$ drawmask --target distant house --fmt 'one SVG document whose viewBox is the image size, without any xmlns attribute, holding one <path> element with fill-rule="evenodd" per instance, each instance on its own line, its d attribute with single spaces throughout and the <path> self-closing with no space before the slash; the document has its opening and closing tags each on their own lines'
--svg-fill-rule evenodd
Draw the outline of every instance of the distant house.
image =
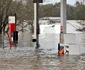
<svg viewBox="0 0 85 70">
<path fill-rule="evenodd" d="M 60 23 L 60 17 L 42 17 L 44 18 L 40 18 L 39 21 L 40 24 L 49 24 Z"/>
</svg>

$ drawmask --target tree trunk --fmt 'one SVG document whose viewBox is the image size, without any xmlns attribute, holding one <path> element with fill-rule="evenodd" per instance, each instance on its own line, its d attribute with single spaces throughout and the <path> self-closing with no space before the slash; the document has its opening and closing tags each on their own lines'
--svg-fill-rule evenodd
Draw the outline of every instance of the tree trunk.
<svg viewBox="0 0 85 70">
<path fill-rule="evenodd" d="M 2 29 L 0 29 L 0 34 L 2 34 Z"/>
</svg>

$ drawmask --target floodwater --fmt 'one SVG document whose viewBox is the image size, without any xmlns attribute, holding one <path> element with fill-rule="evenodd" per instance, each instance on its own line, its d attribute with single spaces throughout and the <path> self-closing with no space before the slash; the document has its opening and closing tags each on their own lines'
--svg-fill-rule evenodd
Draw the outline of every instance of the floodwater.
<svg viewBox="0 0 85 70">
<path fill-rule="evenodd" d="M 33 43 L 29 41 L 31 41 L 31 38 L 30 31 L 26 31 L 22 33 L 21 31 L 19 34 L 19 41 L 16 48 L 14 47 L 13 46 L 10 50 L 8 42 L 8 39 L 5 35 L 5 41 L 4 39 L 5 45 L 4 43 L 5 48 L 3 50 L 2 46 L 3 48 L 2 43 L 0 46 L 1 47 L 0 50 L 0 70 L 85 70 L 85 54 L 84 56 L 85 50 L 85 43 L 84 45 L 85 41 L 85 33 L 79 32 L 77 32 L 75 31 L 75 27 L 74 29 L 71 25 L 68 25 L 68 31 L 66 32 L 70 33 L 76 32 L 76 37 L 77 35 L 77 42 L 80 46 L 81 47 L 80 49 L 81 53 L 84 53 L 81 55 L 71 55 L 67 56 L 67 55 L 62 56 L 58 56 L 57 53 L 57 45 L 59 41 L 59 34 L 51 33 L 53 32 L 49 33 L 40 34 L 40 47 L 39 49 L 35 49 L 35 47 Z M 71 30 L 72 28 L 72 32 Z M 1 39 L 0 42 L 1 43 Z"/>
</svg>

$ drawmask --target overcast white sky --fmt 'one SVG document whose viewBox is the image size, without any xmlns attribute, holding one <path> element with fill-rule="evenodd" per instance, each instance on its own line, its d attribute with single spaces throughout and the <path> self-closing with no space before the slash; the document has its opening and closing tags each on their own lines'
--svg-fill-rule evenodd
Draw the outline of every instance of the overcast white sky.
<svg viewBox="0 0 85 70">
<path fill-rule="evenodd" d="M 56 2 L 60 2 L 62 0 L 44 0 L 44 4 L 54 3 L 53 4 Z M 67 3 L 73 5 L 77 2 L 75 1 L 83 1 L 81 0 L 67 0 Z"/>
</svg>

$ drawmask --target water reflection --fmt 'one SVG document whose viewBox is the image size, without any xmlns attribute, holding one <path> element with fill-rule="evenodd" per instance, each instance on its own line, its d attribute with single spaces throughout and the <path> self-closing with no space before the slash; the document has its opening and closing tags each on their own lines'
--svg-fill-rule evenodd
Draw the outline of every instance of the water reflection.
<svg viewBox="0 0 85 70">
<path fill-rule="evenodd" d="M 0 70 L 8 70 L 6 69 L 11 70 L 85 70 L 85 56 L 75 56 L 77 55 L 71 56 L 73 55 L 67 56 L 61 56 L 63 57 L 57 56 L 57 53 L 53 54 L 54 53 L 43 53 L 43 50 L 41 49 L 36 49 L 24 48 L 26 49 L 22 48 L 24 49 L 17 48 L 16 50 L 11 49 L 9 52 L 9 50 L 5 50 L 1 52 L 1 49 L 0 51 L 1 55 L 0 53 L 0 58 L 2 53 L 3 55 L 8 53 L 9 54 L 8 56 L 9 58 L 6 57 L 6 55 L 2 58 L 0 60 Z M 10 55 L 10 52 L 12 54 Z M 17 56 L 15 56 L 15 55 L 17 54 Z M 12 57 L 10 57 L 10 56 L 12 56 Z M 13 57 L 13 56 L 14 56 L 16 57 Z"/>
<path fill-rule="evenodd" d="M 42 56 L 39 52 L 39 50 L 37 50 L 37 52 L 35 56 L 36 56 L 35 61 L 35 66 L 34 64 L 35 69 L 33 70 L 44 70 L 42 69 L 47 70 L 84 70 L 85 66 L 84 67 L 85 63 L 85 59 L 84 61 L 85 57 L 85 56 L 75 56 L 77 55 L 73 56 L 72 55 L 70 56 L 61 56 L 63 57 L 58 56 L 55 54 L 42 54 Z M 37 62 L 36 63 L 36 61 L 37 61 Z"/>
</svg>

